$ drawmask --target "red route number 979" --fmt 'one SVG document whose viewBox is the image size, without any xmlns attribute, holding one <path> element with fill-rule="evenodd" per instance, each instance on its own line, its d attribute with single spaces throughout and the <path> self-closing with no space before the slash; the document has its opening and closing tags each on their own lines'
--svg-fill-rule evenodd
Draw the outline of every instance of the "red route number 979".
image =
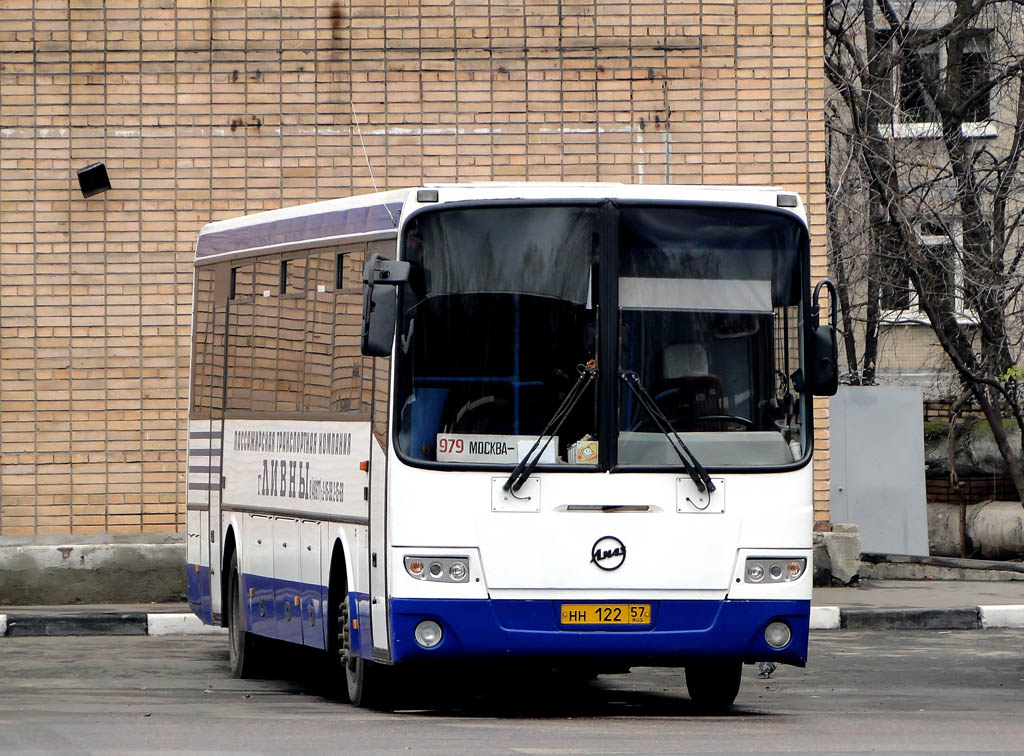
<svg viewBox="0 0 1024 756">
<path fill-rule="evenodd" d="M 464 439 L 453 439 L 441 438 L 438 442 L 438 452 L 442 454 L 460 454 L 464 453 Z"/>
</svg>

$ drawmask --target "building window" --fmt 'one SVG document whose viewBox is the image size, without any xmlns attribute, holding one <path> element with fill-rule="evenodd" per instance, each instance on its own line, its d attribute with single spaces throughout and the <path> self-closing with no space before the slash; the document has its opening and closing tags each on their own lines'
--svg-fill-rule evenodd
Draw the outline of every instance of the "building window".
<svg viewBox="0 0 1024 756">
<path fill-rule="evenodd" d="M 909 279 L 902 276 L 901 269 L 901 261 L 883 258 L 879 267 L 879 292 L 880 308 L 888 315 L 889 319 L 898 319 L 906 313 L 911 310 L 911 302 L 914 295 Z"/>
<path fill-rule="evenodd" d="M 941 137 L 940 119 L 935 102 L 930 93 L 937 87 L 949 92 L 956 91 L 956 83 L 949 80 L 950 40 L 915 45 L 912 37 L 907 43 L 908 48 L 901 57 L 894 52 L 892 61 L 900 63 L 894 66 L 892 84 L 895 106 L 893 128 L 893 136 L 913 138 Z M 989 94 L 984 91 L 989 77 L 989 32 L 977 31 L 964 41 L 961 55 L 959 96 L 963 109 L 963 131 L 965 137 L 987 137 L 996 135 L 995 127 L 991 122 L 992 117 Z M 920 38 L 927 39 L 923 33 Z"/>
<path fill-rule="evenodd" d="M 926 47 L 921 47 L 908 51 L 905 56 L 906 62 L 899 71 L 899 106 L 901 121 L 906 122 L 937 122 L 939 118 L 934 102 L 929 94 L 929 82 L 938 82 L 941 68 L 940 45 L 931 45 Z"/>
<path fill-rule="evenodd" d="M 962 300 L 959 292 L 962 282 L 962 269 L 959 251 L 962 247 L 962 225 L 957 221 L 922 221 L 915 224 L 918 247 L 909 258 L 919 275 L 922 287 L 932 301 L 938 303 L 941 310 L 952 308 L 959 318 L 964 318 Z M 890 322 L 928 322 L 928 318 L 920 304 L 919 297 L 904 269 L 905 262 L 901 260 L 883 260 L 880 266 L 879 295 L 883 318 Z"/>
<path fill-rule="evenodd" d="M 982 38 L 974 38 L 966 44 L 962 56 L 962 85 L 961 91 L 971 98 L 967 103 L 965 120 L 973 122 L 987 121 L 991 118 L 990 99 L 987 93 L 981 94 L 989 76 L 989 61 L 986 40 Z"/>
</svg>

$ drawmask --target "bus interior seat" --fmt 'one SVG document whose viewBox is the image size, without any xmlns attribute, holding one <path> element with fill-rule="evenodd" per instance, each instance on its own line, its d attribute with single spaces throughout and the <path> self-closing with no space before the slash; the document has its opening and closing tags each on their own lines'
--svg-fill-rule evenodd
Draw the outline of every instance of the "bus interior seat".
<svg viewBox="0 0 1024 756">
<path fill-rule="evenodd" d="M 725 392 L 721 379 L 716 375 L 710 373 L 707 353 L 702 345 L 693 343 L 682 343 L 665 346 L 662 357 L 662 377 L 654 397 L 677 431 L 689 429 L 711 431 L 729 429 L 713 421 L 696 422 L 703 416 L 725 414 L 724 403 Z"/>
</svg>

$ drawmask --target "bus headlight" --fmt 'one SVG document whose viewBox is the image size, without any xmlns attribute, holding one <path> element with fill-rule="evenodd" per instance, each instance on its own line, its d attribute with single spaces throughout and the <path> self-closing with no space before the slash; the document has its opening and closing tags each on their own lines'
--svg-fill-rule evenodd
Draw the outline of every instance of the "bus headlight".
<svg viewBox="0 0 1024 756">
<path fill-rule="evenodd" d="M 789 582 L 797 580 L 804 574 L 807 562 L 806 558 L 763 558 L 753 557 L 746 560 L 744 576 L 744 582 L 751 583 L 774 583 Z"/>
<path fill-rule="evenodd" d="M 405 556 L 404 561 L 405 569 L 410 576 L 418 580 L 433 582 L 447 582 L 462 583 L 469 582 L 469 562 L 468 557 L 462 556 L 453 557 L 419 556 Z"/>
</svg>

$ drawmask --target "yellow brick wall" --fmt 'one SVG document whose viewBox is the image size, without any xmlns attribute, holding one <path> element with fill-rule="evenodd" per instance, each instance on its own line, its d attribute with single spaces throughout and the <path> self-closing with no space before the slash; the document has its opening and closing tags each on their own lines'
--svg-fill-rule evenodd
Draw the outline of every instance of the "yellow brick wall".
<svg viewBox="0 0 1024 756">
<path fill-rule="evenodd" d="M 804 195 L 814 237 L 814 278 L 824 275 L 824 150 L 821 3 L 813 1 L 590 2 L 443 0 L 369 2 L 292 0 L 3 0 L 0 14 L 0 535 L 180 530 L 184 521 L 184 465 L 192 245 L 200 226 L 209 220 L 373 189 L 353 121 L 354 109 L 378 188 L 457 180 L 603 180 L 641 183 L 780 184 Z M 82 199 L 75 170 L 102 159 L 114 185 L 105 195 Z M 828 520 L 827 432 L 821 427 L 815 464 L 818 520 Z M 820 427 L 827 421 L 826 403 L 816 413 Z"/>
</svg>

